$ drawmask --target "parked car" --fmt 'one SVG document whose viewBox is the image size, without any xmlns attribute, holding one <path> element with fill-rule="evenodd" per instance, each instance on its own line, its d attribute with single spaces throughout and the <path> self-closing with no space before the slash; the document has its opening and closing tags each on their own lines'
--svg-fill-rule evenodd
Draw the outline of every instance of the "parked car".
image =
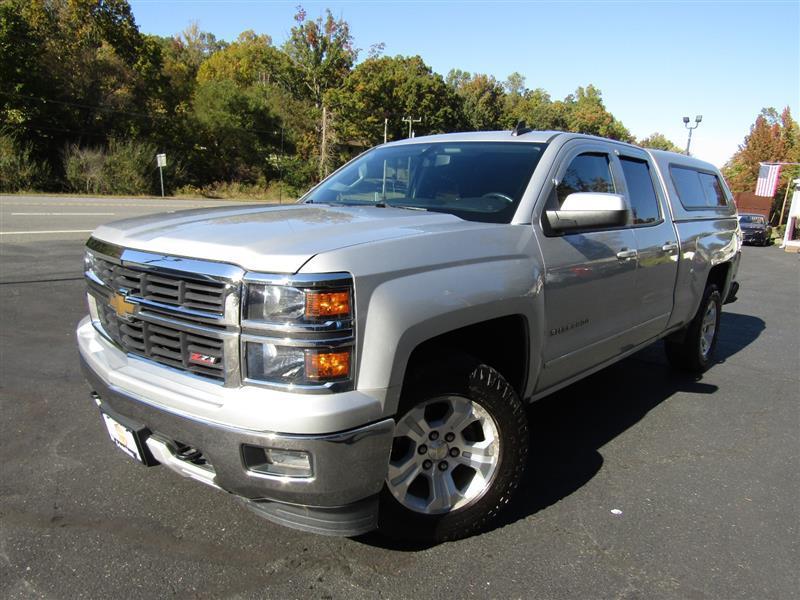
<svg viewBox="0 0 800 600">
<path fill-rule="evenodd" d="M 744 244 L 757 244 L 761 246 L 767 246 L 771 241 L 772 229 L 763 215 L 746 213 L 740 213 L 738 218 Z"/>
<path fill-rule="evenodd" d="M 740 233 L 732 197 L 715 166 L 680 154 L 649 150 L 607 139 L 561 132 L 532 132 L 518 128 L 513 132 L 460 133 L 410 139 L 373 148 L 340 169 L 291 206 L 236 206 L 135 218 L 98 227 L 86 245 L 89 314 L 76 330 L 81 359 L 108 434 L 120 449 L 144 465 L 161 464 L 184 476 L 231 493 L 257 514 L 287 526 L 333 535 L 357 535 L 376 528 L 393 537 L 438 541 L 471 535 L 489 526 L 510 500 L 526 468 L 528 428 L 524 406 L 664 338 L 671 364 L 698 373 L 712 366 L 724 300 L 735 295 Z"/>
</svg>

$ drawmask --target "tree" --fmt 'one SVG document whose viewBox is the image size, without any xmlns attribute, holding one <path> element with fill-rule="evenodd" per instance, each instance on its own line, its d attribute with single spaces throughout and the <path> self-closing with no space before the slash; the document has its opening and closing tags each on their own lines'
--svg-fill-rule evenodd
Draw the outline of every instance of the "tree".
<svg viewBox="0 0 800 600">
<path fill-rule="evenodd" d="M 272 45 L 271 37 L 264 35 L 258 35 L 249 30 L 240 34 L 236 42 L 215 53 L 202 63 L 198 71 L 197 82 L 203 83 L 214 80 L 228 79 L 243 87 L 259 84 L 264 85 L 285 82 L 289 66 L 286 55 Z"/>
<path fill-rule="evenodd" d="M 780 114 L 772 107 L 762 109 L 744 140 L 737 151 L 723 168 L 722 172 L 733 192 L 751 192 L 755 190 L 759 169 L 761 163 L 787 162 L 792 163 L 800 162 L 800 145 L 797 140 L 798 124 L 792 117 L 788 106 Z M 800 170 L 795 166 L 788 165 L 782 169 L 774 200 L 773 208 L 782 201 L 786 188 L 793 178 L 797 177 Z"/>
<path fill-rule="evenodd" d="M 358 51 L 354 46 L 347 21 L 335 19 L 328 9 L 324 21 L 321 16 L 315 20 L 308 20 L 306 11 L 299 6 L 295 17 L 296 25 L 291 29 L 290 36 L 283 48 L 291 63 L 294 77 L 301 91 L 311 99 L 317 108 L 321 108 L 326 91 L 341 85 L 349 73 L 358 55 Z"/>
<path fill-rule="evenodd" d="M 656 132 L 635 143 L 641 147 L 646 148 L 656 149 L 682 153 L 683 149 L 679 147 L 661 133 Z"/>
<path fill-rule="evenodd" d="M 602 100 L 602 92 L 591 84 L 586 87 L 579 87 L 574 94 L 567 97 L 564 101 L 567 125 L 569 131 L 595 135 L 623 141 L 633 141 L 633 137 L 625 127 L 606 109 Z"/>
<path fill-rule="evenodd" d="M 483 74 L 476 74 L 472 76 L 468 73 L 458 70 L 451 70 L 447 77 L 447 83 L 459 99 L 461 104 L 462 125 L 466 128 L 472 130 L 496 130 L 502 127 L 504 112 L 505 92 L 502 84 L 496 81 L 494 77 Z"/>
<path fill-rule="evenodd" d="M 418 132 L 431 133 L 452 131 L 458 122 L 457 100 L 454 91 L 417 56 L 411 57 L 396 56 L 368 59 L 356 67 L 340 89 L 331 90 L 326 98 L 336 113 L 340 139 L 354 141 L 369 146 L 382 143 L 384 131 L 384 119 L 388 119 L 388 139 L 401 139 L 408 136 L 407 124 L 401 120 L 409 116 L 423 120 L 414 126 Z"/>
<path fill-rule="evenodd" d="M 150 98 L 161 89 L 161 61 L 158 47 L 139 33 L 127 2 L 123 0 L 30 0 L 6 0 L 0 9 L 0 46 L 23 48 L 21 68 L 11 63 L 18 58 L 14 52 L 0 54 L 0 73 L 11 73 L 13 90 L 7 90 L 3 83 L 4 97 L 0 125 L 13 126 L 23 140 L 31 143 L 34 155 L 60 168 L 60 151 L 68 143 L 80 143 L 88 139 L 101 142 L 113 136 L 128 137 L 152 132 L 152 119 L 146 108 Z"/>
<path fill-rule="evenodd" d="M 252 183 L 265 178 L 268 168 L 266 157 L 274 151 L 278 142 L 279 129 L 275 117 L 270 112 L 264 92 L 256 86 L 242 89 L 229 79 L 199 84 L 194 97 L 194 118 L 198 128 L 198 140 L 202 145 L 195 150 L 193 170 L 204 173 L 204 183 L 221 180 L 230 181 L 238 180 Z"/>
</svg>

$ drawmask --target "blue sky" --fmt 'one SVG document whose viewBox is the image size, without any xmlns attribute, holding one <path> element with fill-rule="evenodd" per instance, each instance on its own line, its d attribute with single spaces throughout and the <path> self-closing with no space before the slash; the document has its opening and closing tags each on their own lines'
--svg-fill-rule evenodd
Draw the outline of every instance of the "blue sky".
<svg viewBox="0 0 800 600">
<path fill-rule="evenodd" d="M 683 147 L 687 138 L 681 117 L 703 114 L 703 121 L 692 137 L 692 154 L 721 166 L 737 149 L 762 106 L 790 107 L 796 120 L 800 115 L 800 0 L 725 1 L 487 1 L 415 0 L 395 1 L 167 0 L 131 0 L 134 15 L 143 33 L 174 35 L 196 20 L 202 29 L 230 42 L 246 28 L 270 35 L 277 46 L 284 42 L 292 25 L 296 6 L 302 3 L 311 18 L 322 14 L 326 8 L 347 21 L 364 58 L 370 45 L 383 41 L 386 55 L 419 55 L 437 72 L 445 75 L 452 68 L 490 74 L 501 80 L 516 70 L 524 75 L 529 88 L 543 87 L 556 100 L 591 82 L 602 91 L 606 106 L 638 138 L 659 131 Z"/>
</svg>

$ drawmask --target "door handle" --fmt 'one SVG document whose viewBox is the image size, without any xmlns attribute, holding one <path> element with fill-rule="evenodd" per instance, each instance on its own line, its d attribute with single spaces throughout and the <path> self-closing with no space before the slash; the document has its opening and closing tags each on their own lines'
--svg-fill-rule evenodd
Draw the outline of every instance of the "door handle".
<svg viewBox="0 0 800 600">
<path fill-rule="evenodd" d="M 616 255 L 619 260 L 627 260 L 635 258 L 638 256 L 638 251 L 635 249 L 624 249 L 619 251 Z"/>
<path fill-rule="evenodd" d="M 664 252 L 671 253 L 678 250 L 678 243 L 676 242 L 666 242 L 660 249 Z"/>
</svg>

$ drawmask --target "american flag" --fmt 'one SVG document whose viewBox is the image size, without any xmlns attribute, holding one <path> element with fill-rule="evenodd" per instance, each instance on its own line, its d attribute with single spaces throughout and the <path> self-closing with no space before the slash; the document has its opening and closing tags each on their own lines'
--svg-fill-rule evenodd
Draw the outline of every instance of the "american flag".
<svg viewBox="0 0 800 600">
<path fill-rule="evenodd" d="M 759 196 L 773 197 L 777 186 L 781 167 L 781 164 L 766 164 L 762 163 L 760 166 L 755 194 Z"/>
</svg>

